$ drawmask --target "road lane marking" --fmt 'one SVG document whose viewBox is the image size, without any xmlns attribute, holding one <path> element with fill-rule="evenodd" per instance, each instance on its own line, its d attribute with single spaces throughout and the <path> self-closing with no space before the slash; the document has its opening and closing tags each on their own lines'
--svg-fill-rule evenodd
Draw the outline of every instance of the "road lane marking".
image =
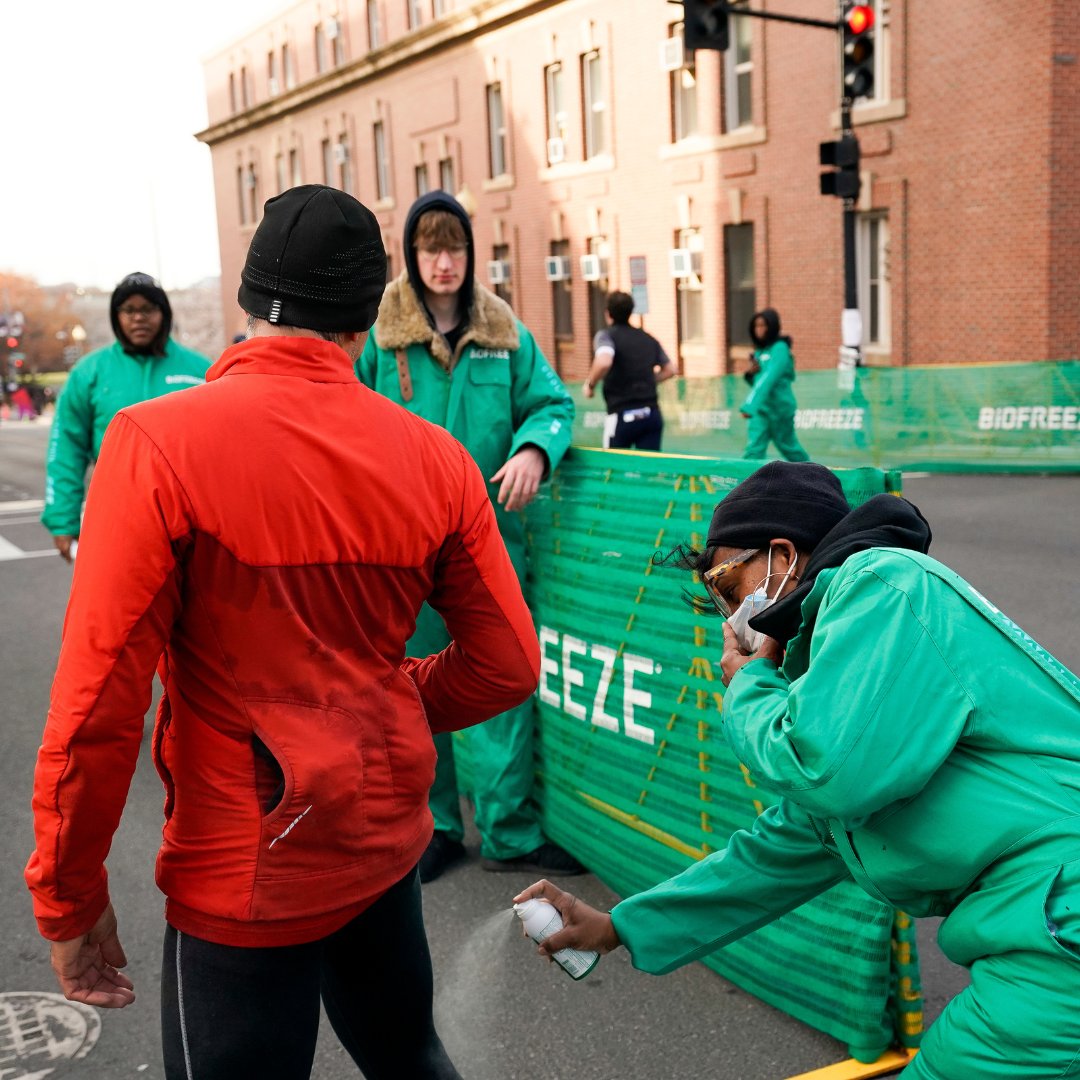
<svg viewBox="0 0 1080 1080">
<path fill-rule="evenodd" d="M 57 554 L 55 548 L 25 551 L 0 535 L 0 562 L 21 560 L 23 559 L 44 557 Z"/>
<path fill-rule="evenodd" d="M 0 513 L 33 511 L 44 509 L 44 500 L 38 499 L 23 499 L 21 500 L 12 500 L 4 502 L 0 502 Z"/>
</svg>

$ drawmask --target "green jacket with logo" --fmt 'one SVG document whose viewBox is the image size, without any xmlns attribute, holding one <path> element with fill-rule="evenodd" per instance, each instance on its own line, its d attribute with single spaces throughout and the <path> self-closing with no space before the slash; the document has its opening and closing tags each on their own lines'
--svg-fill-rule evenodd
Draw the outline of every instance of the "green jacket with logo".
<svg viewBox="0 0 1080 1080">
<path fill-rule="evenodd" d="M 363 383 L 420 416 L 448 430 L 466 447 L 488 481 L 514 453 L 530 443 L 544 452 L 553 471 L 570 445 L 574 408 L 572 400 L 527 329 L 503 301 L 477 283 L 469 324 L 451 357 L 445 338 L 431 326 L 404 271 L 385 291 L 379 315 L 354 370 Z M 501 533 L 520 578 L 525 568 L 524 526 L 520 513 L 504 511 L 495 501 L 499 485 L 488 485 Z M 417 637 L 410 643 L 410 654 L 426 655 L 445 646 L 445 631 L 422 616 Z M 403 352 L 412 397 L 404 392 L 397 352 Z M 401 463 L 402 482 L 408 481 L 408 463 Z"/>
<path fill-rule="evenodd" d="M 733 751 L 754 777 L 782 798 L 719 851 L 669 881 L 620 903 L 612 912 L 615 928 L 638 968 L 659 974 L 693 961 L 784 914 L 843 879 L 852 878 L 869 894 L 916 916 L 945 916 L 938 938 L 946 957 L 963 966 L 990 954 L 1031 951 L 1080 961 L 1080 681 L 960 577 L 928 556 L 892 547 L 853 554 L 841 566 L 822 571 L 802 605 L 802 626 L 790 642 L 781 668 L 761 658 L 737 671 L 724 699 L 724 726 Z"/>
<path fill-rule="evenodd" d="M 761 367 L 749 393 L 740 410 L 751 416 L 760 414 L 777 419 L 794 417 L 797 405 L 792 386 L 795 376 L 794 361 L 788 344 L 782 339 L 778 339 L 766 348 L 757 350 L 753 354 L 754 361 Z"/>
<path fill-rule="evenodd" d="M 105 432 L 116 412 L 131 405 L 203 382 L 211 360 L 168 339 L 164 357 L 133 356 L 124 352 L 119 342 L 87 354 L 74 366 L 58 400 L 47 453 L 45 506 L 41 521 L 53 535 L 79 536 L 87 467 L 97 459 Z"/>
</svg>

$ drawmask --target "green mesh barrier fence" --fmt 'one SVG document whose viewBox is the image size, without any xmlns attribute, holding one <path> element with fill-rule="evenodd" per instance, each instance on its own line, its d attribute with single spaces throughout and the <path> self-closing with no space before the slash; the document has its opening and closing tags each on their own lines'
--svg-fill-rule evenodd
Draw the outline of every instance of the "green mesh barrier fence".
<svg viewBox="0 0 1080 1080">
<path fill-rule="evenodd" d="M 538 695 L 537 783 L 545 833 L 571 851 L 621 896 L 645 889 L 724 845 L 732 832 L 748 825 L 776 796 L 753 783 L 726 746 L 719 724 L 723 688 L 720 681 L 721 619 L 695 616 L 680 597 L 687 573 L 651 565 L 652 554 L 685 541 L 702 544 L 714 504 L 757 467 L 753 462 L 573 449 L 529 513 L 532 606 L 543 648 L 543 673 Z M 894 948 L 895 911 L 845 883 L 706 960 L 707 965 L 767 1002 L 845 1042 L 858 1060 L 873 1061 L 895 1038 L 916 1046 L 922 1019 L 917 962 L 911 935 Z M 862 468 L 837 472 L 852 504 L 899 487 L 900 474 Z M 471 771 L 462 739 L 456 742 L 459 780 L 467 791 Z"/>
<path fill-rule="evenodd" d="M 1080 471 L 1080 360 L 1041 363 L 962 365 L 858 369 L 851 390 L 840 389 L 837 371 L 799 371 L 794 388 L 799 407 L 795 425 L 800 440 L 813 459 L 829 465 L 857 465 L 937 471 Z M 672 380 L 659 388 L 665 420 L 663 448 L 666 452 L 741 457 L 746 440 L 746 421 L 738 411 L 749 389 L 740 375 L 708 379 Z M 578 411 L 573 441 L 582 446 L 602 446 L 603 404 L 599 397 L 588 400 L 573 386 Z"/>
</svg>

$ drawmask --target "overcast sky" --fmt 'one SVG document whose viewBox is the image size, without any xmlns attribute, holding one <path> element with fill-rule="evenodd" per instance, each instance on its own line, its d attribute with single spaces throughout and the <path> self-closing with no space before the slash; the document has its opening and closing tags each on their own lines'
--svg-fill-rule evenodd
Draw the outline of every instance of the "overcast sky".
<svg viewBox="0 0 1080 1080">
<path fill-rule="evenodd" d="M 11 271 L 49 285 L 66 281 L 110 289 L 126 274 L 139 269 L 160 277 L 167 288 L 179 288 L 220 273 L 209 149 L 192 137 L 207 124 L 201 60 L 290 5 L 288 0 L 189 0 L 138 4 L 116 0 L 54 0 L 48 3 L 10 1 L 3 4 L 4 59 L 0 65 L 0 90 L 3 160 L 0 166 L 0 271 Z"/>
</svg>

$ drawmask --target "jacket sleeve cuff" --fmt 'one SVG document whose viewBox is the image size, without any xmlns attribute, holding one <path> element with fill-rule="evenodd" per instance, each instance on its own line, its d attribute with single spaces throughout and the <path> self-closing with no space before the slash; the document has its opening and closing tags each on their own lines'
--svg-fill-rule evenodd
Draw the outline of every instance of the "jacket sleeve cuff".
<svg viewBox="0 0 1080 1080">
<path fill-rule="evenodd" d="M 102 887 L 94 894 L 92 898 L 81 904 L 78 911 L 67 915 L 50 915 L 36 914 L 37 925 L 42 936 L 51 941 L 66 941 L 81 937 L 90 931 L 104 912 L 109 903 L 109 897 L 107 885 L 103 883 Z M 41 908 L 41 904 L 36 902 L 35 907 Z"/>
</svg>

